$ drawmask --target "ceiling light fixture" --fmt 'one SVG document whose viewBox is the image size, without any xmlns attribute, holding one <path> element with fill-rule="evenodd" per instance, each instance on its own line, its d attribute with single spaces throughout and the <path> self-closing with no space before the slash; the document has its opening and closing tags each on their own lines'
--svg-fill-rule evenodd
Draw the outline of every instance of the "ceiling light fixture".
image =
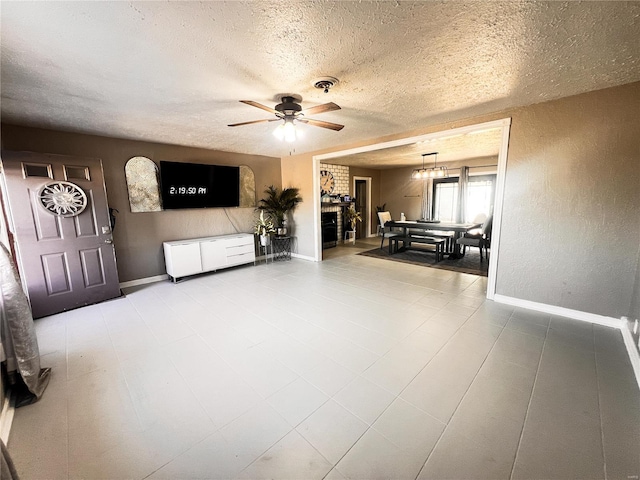
<svg viewBox="0 0 640 480">
<path fill-rule="evenodd" d="M 297 137 L 296 125 L 294 123 L 294 119 L 292 118 L 284 117 L 284 122 L 277 127 L 273 132 L 273 135 L 280 140 L 285 141 L 291 143 L 295 141 Z"/>
<path fill-rule="evenodd" d="M 448 178 L 448 170 L 446 166 L 437 167 L 437 158 L 438 152 L 433 152 L 431 153 L 422 154 L 422 168 L 414 169 L 411 175 L 411 179 L 418 180 L 418 179 L 439 178 Z M 425 168 L 425 156 L 435 155 L 434 162 L 434 166 L 429 168 Z"/>
</svg>

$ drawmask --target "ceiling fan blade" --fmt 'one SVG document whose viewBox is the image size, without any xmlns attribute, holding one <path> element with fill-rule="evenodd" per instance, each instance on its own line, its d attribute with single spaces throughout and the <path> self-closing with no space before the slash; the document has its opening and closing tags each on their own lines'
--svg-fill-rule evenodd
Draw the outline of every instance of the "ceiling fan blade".
<svg viewBox="0 0 640 480">
<path fill-rule="evenodd" d="M 342 108 L 335 103 L 331 102 L 302 110 L 300 113 L 304 115 L 312 115 L 332 111 L 341 109 Z"/>
<path fill-rule="evenodd" d="M 247 100 L 240 100 L 240 102 L 249 105 L 262 109 L 271 113 L 277 114 L 278 112 L 274 109 L 253 101 Z"/>
<path fill-rule="evenodd" d="M 298 118 L 297 120 L 303 123 L 307 123 L 310 125 L 330 129 L 335 131 L 339 131 L 344 128 L 344 125 L 323 121 L 314 120 L 310 119 L 302 119 Z"/>
<path fill-rule="evenodd" d="M 264 120 L 259 120 L 244 122 L 232 124 L 227 125 L 233 127 L 247 125 L 251 124 L 264 123 L 274 121 L 280 119 L 262 119 Z"/>
</svg>

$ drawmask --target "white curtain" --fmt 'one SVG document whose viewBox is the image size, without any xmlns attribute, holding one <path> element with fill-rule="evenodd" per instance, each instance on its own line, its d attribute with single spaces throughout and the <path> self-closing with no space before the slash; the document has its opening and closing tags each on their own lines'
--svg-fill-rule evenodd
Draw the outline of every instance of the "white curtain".
<svg viewBox="0 0 640 480">
<path fill-rule="evenodd" d="M 469 172 L 469 167 L 464 166 L 460 168 L 460 174 L 458 182 L 458 202 L 456 216 L 456 223 L 466 223 L 466 215 L 468 194 Z"/>
<path fill-rule="evenodd" d="M 432 220 L 432 215 L 433 207 L 432 203 L 433 199 L 433 179 L 422 179 L 422 195 L 421 216 L 421 220 Z"/>
</svg>

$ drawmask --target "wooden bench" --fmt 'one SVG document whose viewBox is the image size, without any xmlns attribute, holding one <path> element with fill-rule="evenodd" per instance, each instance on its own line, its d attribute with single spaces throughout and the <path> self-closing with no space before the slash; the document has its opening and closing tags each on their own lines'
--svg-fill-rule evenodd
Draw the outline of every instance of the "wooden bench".
<svg viewBox="0 0 640 480">
<path fill-rule="evenodd" d="M 405 248 L 413 243 L 419 243 L 433 245 L 435 246 L 436 263 L 444 259 L 444 247 L 447 240 L 444 238 L 437 238 L 412 234 L 404 236 L 399 235 L 389 238 L 389 253 L 390 255 L 398 251 L 398 243 L 403 242 Z"/>
</svg>

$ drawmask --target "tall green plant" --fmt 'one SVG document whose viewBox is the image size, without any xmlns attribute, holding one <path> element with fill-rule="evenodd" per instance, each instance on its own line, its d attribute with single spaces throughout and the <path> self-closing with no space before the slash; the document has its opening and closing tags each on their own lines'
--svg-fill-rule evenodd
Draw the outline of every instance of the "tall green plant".
<svg viewBox="0 0 640 480">
<path fill-rule="evenodd" d="M 278 227 L 282 227 L 286 215 L 289 211 L 293 211 L 300 202 L 302 202 L 302 198 L 299 194 L 299 189 L 294 187 L 285 188 L 281 190 L 271 185 L 264 191 L 266 198 L 261 199 L 258 208 L 268 213 L 275 222 Z"/>
</svg>

